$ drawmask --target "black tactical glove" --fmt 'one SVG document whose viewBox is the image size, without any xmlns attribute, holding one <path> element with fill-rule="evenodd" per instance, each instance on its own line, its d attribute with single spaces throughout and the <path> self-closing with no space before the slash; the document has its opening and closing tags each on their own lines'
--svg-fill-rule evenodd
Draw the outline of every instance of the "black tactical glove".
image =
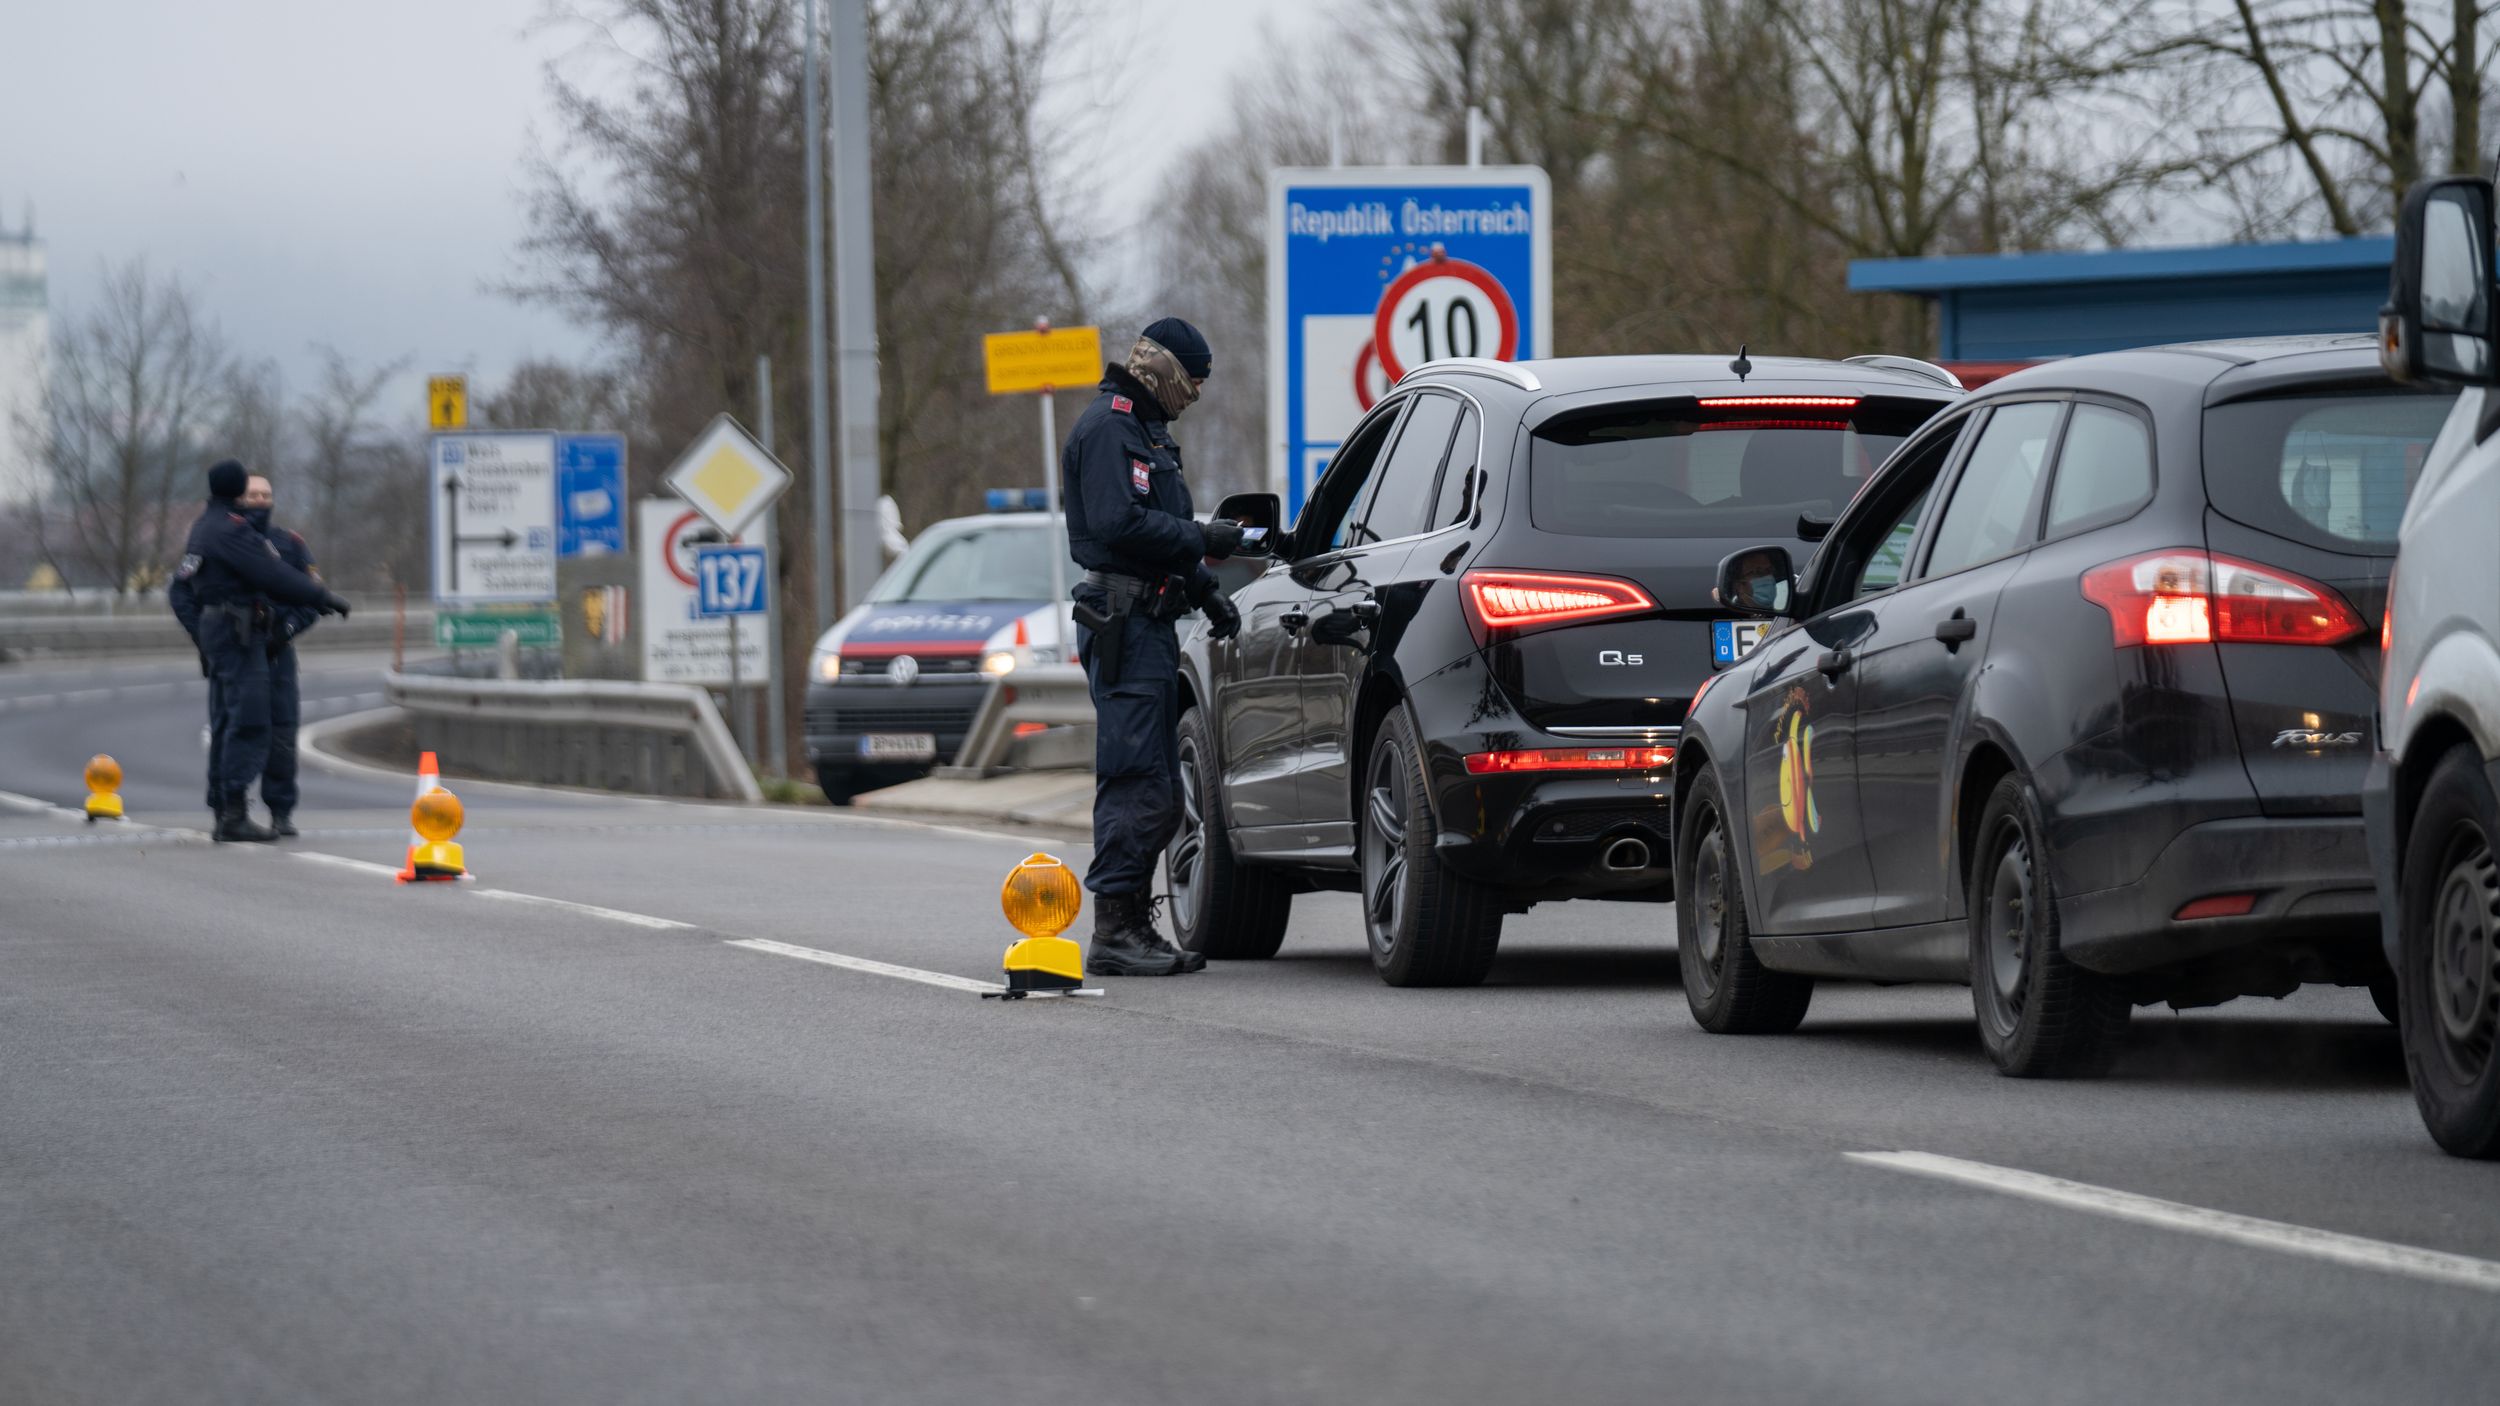
<svg viewBox="0 0 2500 1406">
<path fill-rule="evenodd" d="M 318 606 L 319 613 L 335 615 L 344 620 L 349 617 L 351 610 L 351 602 L 333 591 L 327 595 L 325 600 Z"/>
<path fill-rule="evenodd" d="M 1202 526 L 1207 556 L 1219 559 L 1229 558 L 1238 550 L 1243 538 L 1243 528 L 1239 524 L 1227 519 L 1215 519 Z"/>
<path fill-rule="evenodd" d="M 1229 640 L 1239 633 L 1241 625 L 1241 615 L 1228 596 L 1221 591 L 1210 591 L 1199 604 L 1206 619 L 1209 636 L 1217 640 Z"/>
</svg>

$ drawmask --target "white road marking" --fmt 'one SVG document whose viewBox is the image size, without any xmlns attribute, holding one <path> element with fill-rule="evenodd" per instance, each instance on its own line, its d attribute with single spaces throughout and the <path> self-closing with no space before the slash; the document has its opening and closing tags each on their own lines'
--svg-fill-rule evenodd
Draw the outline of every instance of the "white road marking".
<svg viewBox="0 0 2500 1406">
<path fill-rule="evenodd" d="M 979 981 L 950 974 L 935 972 L 763 939 L 738 939 L 728 941 L 727 945 L 950 990 L 971 993 L 988 993 L 1002 990 L 1001 983 Z"/>
<path fill-rule="evenodd" d="M 2500 1262 L 2431 1250 L 2178 1203 L 2054 1177 L 1931 1153 L 1903 1151 L 1845 1153 L 1851 1161 L 1955 1182 L 2073 1209 L 2240 1244 L 2455 1286 L 2500 1292 Z"/>
<path fill-rule="evenodd" d="M 0 791 L 0 804 L 22 811 L 51 815 L 57 818 L 67 818 L 83 823 L 87 820 L 83 811 L 62 806 L 38 798 L 17 793 Z"/>
<path fill-rule="evenodd" d="M 684 931 L 699 930 L 696 924 L 516 891 L 480 888 L 472 891 L 476 897 L 547 906 L 657 930 Z"/>
<path fill-rule="evenodd" d="M 385 878 L 394 878 L 399 871 L 390 865 L 314 851 L 289 849 L 276 852 L 308 861 L 375 875 Z"/>
</svg>

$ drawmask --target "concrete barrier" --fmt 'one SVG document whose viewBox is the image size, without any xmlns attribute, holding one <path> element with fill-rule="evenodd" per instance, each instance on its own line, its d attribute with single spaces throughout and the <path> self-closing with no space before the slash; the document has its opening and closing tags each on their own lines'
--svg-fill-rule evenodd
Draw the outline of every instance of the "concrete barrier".
<svg viewBox="0 0 2500 1406">
<path fill-rule="evenodd" d="M 1084 670 L 1075 664 L 1042 664 L 1019 668 L 992 687 L 980 708 L 952 765 L 938 769 L 934 774 L 951 779 L 981 779 L 1014 765 L 1024 769 L 1091 768 L 1093 761 L 1095 715 Z M 1035 722 L 1067 730 L 1018 739 L 1017 726 Z"/>
<path fill-rule="evenodd" d="M 419 748 L 436 752 L 453 770 L 490 779 L 587 787 L 645 794 L 760 802 L 762 790 L 740 755 L 708 692 L 692 686 L 595 680 L 563 681 L 480 679 L 397 672 L 385 674 L 385 697 L 411 715 Z"/>
</svg>

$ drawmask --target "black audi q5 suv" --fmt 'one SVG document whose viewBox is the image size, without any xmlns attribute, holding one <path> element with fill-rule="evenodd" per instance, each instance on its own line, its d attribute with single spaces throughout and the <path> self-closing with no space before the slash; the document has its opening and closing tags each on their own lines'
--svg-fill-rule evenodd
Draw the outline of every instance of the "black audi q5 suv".
<svg viewBox="0 0 2500 1406">
<path fill-rule="evenodd" d="M 1710 605 L 1716 564 L 1735 545 L 1766 539 L 1805 545 L 1827 526 L 1902 439 L 1961 394 L 1944 370 L 1902 358 L 1749 360 L 1739 357 L 1659 356 L 1523 362 L 1441 360 L 1410 372 L 1351 432 L 1288 528 L 1274 495 L 1237 495 L 1219 513 L 1272 531 L 1265 570 L 1234 593 L 1244 627 L 1227 642 L 1197 632 L 1184 643 L 1180 739 L 1184 821 L 1165 863 L 1180 941 L 1213 958 L 1264 958 L 1278 950 L 1295 894 L 1320 889 L 1358 891 L 1375 970 L 1393 986 L 1473 984 L 1487 975 L 1505 916 L 1537 902 L 1584 897 L 1670 898 L 1668 775 L 1688 699 L 1719 663 L 1742 656 L 1762 623 Z"/>
</svg>

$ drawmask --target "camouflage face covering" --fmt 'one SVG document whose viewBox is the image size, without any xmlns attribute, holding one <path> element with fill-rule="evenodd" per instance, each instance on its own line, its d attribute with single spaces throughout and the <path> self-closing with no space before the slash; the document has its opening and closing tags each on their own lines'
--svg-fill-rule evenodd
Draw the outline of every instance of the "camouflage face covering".
<svg viewBox="0 0 2500 1406">
<path fill-rule="evenodd" d="M 1153 340 L 1141 337 L 1132 349 L 1125 364 L 1127 372 L 1153 393 L 1168 419 L 1175 418 L 1199 397 L 1199 387 L 1184 371 L 1171 351 Z"/>
</svg>

